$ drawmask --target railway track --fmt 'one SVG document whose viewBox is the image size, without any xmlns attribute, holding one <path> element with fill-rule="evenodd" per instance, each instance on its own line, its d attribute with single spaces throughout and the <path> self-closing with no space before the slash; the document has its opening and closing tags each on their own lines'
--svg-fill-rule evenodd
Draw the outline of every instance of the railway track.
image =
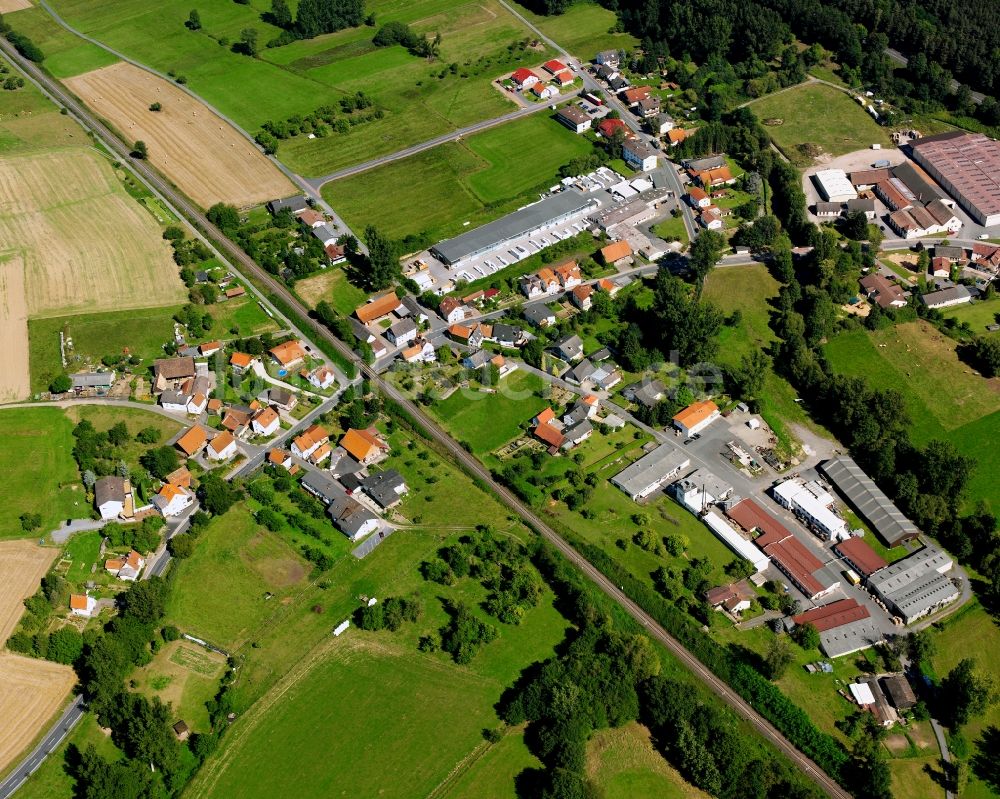
<svg viewBox="0 0 1000 799">
<path fill-rule="evenodd" d="M 831 799 L 851 799 L 850 794 L 808 757 L 797 749 L 769 722 L 722 680 L 718 678 L 647 613 L 606 577 L 508 489 L 494 481 L 489 471 L 438 426 L 428 415 L 370 367 L 347 346 L 309 315 L 309 310 L 285 287 L 259 266 L 207 219 L 204 213 L 167 181 L 146 162 L 131 159 L 128 147 L 120 141 L 111 129 L 98 119 L 76 98 L 37 65 L 21 57 L 5 39 L 0 39 L 0 48 L 36 86 L 70 113 L 136 172 L 152 188 L 160 194 L 247 274 L 293 309 L 316 337 L 325 341 L 356 365 L 360 374 L 411 415 L 444 450 L 469 473 L 483 482 L 506 504 L 638 622 L 650 636 L 662 644 L 715 694 L 795 764 Z"/>
</svg>

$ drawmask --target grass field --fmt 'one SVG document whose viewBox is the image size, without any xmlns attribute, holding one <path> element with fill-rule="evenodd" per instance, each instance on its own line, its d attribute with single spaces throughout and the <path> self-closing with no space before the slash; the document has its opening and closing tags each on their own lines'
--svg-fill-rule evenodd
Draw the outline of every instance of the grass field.
<svg viewBox="0 0 1000 799">
<path fill-rule="evenodd" d="M 278 155 L 299 174 L 317 175 L 416 143 L 464 125 L 513 110 L 513 104 L 490 86 L 490 80 L 526 61 L 535 65 L 551 55 L 543 49 L 521 53 L 507 48 L 530 37 L 530 31 L 496 1 L 430 0 L 402 4 L 399 0 L 374 0 L 365 6 L 382 23 L 401 20 L 423 34 L 442 33 L 440 58 L 432 62 L 407 54 L 401 47 L 377 48 L 370 41 L 376 29 L 363 26 L 277 48 L 262 49 L 258 59 L 235 54 L 218 40 L 236 41 L 242 28 L 256 27 L 262 45 L 280 32 L 259 18 L 270 5 L 262 0 L 244 5 L 215 0 L 199 5 L 203 29 L 192 33 L 183 26 L 191 7 L 180 0 L 170 0 L 153 9 L 137 0 L 122 0 L 112 9 L 96 0 L 57 0 L 54 8 L 72 25 L 129 56 L 161 71 L 183 74 L 192 90 L 253 134 L 264 122 L 312 112 L 321 105 L 336 105 L 342 97 L 363 89 L 384 112 L 383 118 L 355 126 L 347 133 L 312 139 L 302 136 L 283 142 Z"/>
<path fill-rule="evenodd" d="M 886 147 L 891 146 L 886 129 L 878 126 L 866 112 L 844 92 L 821 84 L 801 86 L 765 97 L 751 103 L 749 107 L 765 126 L 777 146 L 796 166 L 808 166 L 814 163 L 814 157 L 800 148 L 806 145 L 818 147 L 828 156 L 837 156 L 856 150 L 869 148 L 874 142 Z"/>
<path fill-rule="evenodd" d="M 35 319 L 28 320 L 31 381 L 31 392 L 44 391 L 54 377 L 64 371 L 71 372 L 97 364 L 105 355 L 115 355 L 127 352 L 147 363 L 164 355 L 163 345 L 173 339 L 174 325 L 173 316 L 181 306 L 172 306 Z M 213 329 L 203 337 L 233 337 L 232 328 L 237 327 L 243 337 L 278 330 L 278 325 L 262 311 L 257 302 L 248 296 L 204 308 L 216 320 Z M 73 349 L 69 352 L 67 368 L 63 369 L 60 358 L 59 339 L 60 330 L 73 340 Z"/>
<path fill-rule="evenodd" d="M 49 147 L 62 147 L 87 143 L 85 133 L 68 115 L 64 116 L 30 83 L 16 92 L 0 91 L 0 157 L 20 152 L 35 151 Z M 10 63 L 5 59 L 0 59 L 5 63 Z"/>
<path fill-rule="evenodd" d="M 55 24 L 49 14 L 42 7 L 33 7 L 11 14 L 5 14 L 4 19 L 15 30 L 26 35 L 41 49 L 45 56 L 45 67 L 54 76 L 60 79 L 109 65 L 118 62 L 117 57 L 96 45 L 86 41 Z"/>
<path fill-rule="evenodd" d="M 436 240 L 484 223 L 533 199 L 537 190 L 543 190 L 554 182 L 559 167 L 575 157 L 587 153 L 592 145 L 542 113 L 499 126 L 454 143 L 448 143 L 416 155 L 349 178 L 326 184 L 323 188 L 323 197 L 337 208 L 348 224 L 355 227 L 370 223 L 394 238 L 417 233 Z"/>
<path fill-rule="evenodd" d="M 237 506 L 223 517 L 215 521 L 200 538 L 193 556 L 177 564 L 178 575 L 168 603 L 167 619 L 182 630 L 229 650 L 237 649 L 256 628 L 281 609 L 283 602 L 293 596 L 304 586 L 309 569 L 307 564 L 277 536 L 258 526 L 243 506 Z M 270 599 L 264 598 L 268 591 L 274 596 Z"/>
<path fill-rule="evenodd" d="M 896 389 L 903 394 L 912 423 L 910 430 L 915 442 L 921 444 L 935 437 L 951 441 L 965 454 L 975 458 L 978 463 L 967 493 L 971 500 L 986 499 L 995 507 L 1000 507 L 996 462 L 991 444 L 1000 431 L 1000 379 L 986 380 L 976 375 L 956 357 L 954 342 L 923 322 L 916 322 L 872 333 L 857 331 L 837 336 L 825 346 L 826 357 L 836 371 L 845 374 L 866 376 L 875 387 Z"/>
<path fill-rule="evenodd" d="M 995 324 L 997 315 L 1000 314 L 1000 301 L 993 299 L 993 300 L 968 303 L 941 310 L 945 318 L 954 318 L 961 322 L 968 322 L 976 335 L 995 336 L 997 332 L 988 332 L 985 328 L 989 325 Z"/>
<path fill-rule="evenodd" d="M 121 754 L 105 733 L 100 728 L 93 714 L 87 712 L 62 743 L 39 765 L 37 769 L 17 791 L 18 799 L 67 799 L 74 795 L 74 781 L 65 768 L 65 754 L 68 747 L 74 746 L 82 750 L 93 745 L 103 757 L 113 761 L 119 759 Z"/>
<path fill-rule="evenodd" d="M 708 795 L 691 785 L 654 749 L 648 729 L 637 723 L 630 723 L 620 728 L 600 730 L 594 734 L 588 744 L 587 776 L 602 790 L 603 799 L 633 799 L 637 797 L 657 797 L 661 799 L 702 799 Z"/>
<path fill-rule="evenodd" d="M 503 628 L 501 638 L 482 651 L 468 668 L 456 666 L 440 653 L 427 656 L 415 651 L 415 636 L 367 635 L 357 629 L 321 645 L 301 670 L 292 670 L 282 701 L 267 708 L 265 699 L 251 710 L 212 769 L 192 785 L 191 797 L 233 796 L 233 790 L 250 799 L 285 791 L 317 796 L 343 791 L 350 795 L 377 795 L 387 799 L 429 796 L 454 770 L 470 766 L 488 745 L 482 740 L 481 729 L 498 725 L 494 705 L 503 689 L 529 664 L 550 655 L 566 624 L 548 602 L 528 612 L 521 625 Z M 420 619 L 421 630 L 443 622 L 443 611 L 433 597 L 441 591 L 423 586 L 426 618 Z M 514 763 L 501 769 L 500 775 L 511 780 Z"/>
<path fill-rule="evenodd" d="M 611 33 L 617 22 L 616 13 L 594 2 L 582 1 L 570 5 L 563 14 L 548 16 L 539 15 L 521 5 L 516 5 L 518 11 L 546 34 L 569 52 L 585 61 L 591 61 L 599 50 L 615 49 L 630 51 L 639 45 L 639 40 L 627 33 Z"/>
<path fill-rule="evenodd" d="M 71 424 L 63 412 L 56 408 L 11 408 L 0 410 L 0 428 L 5 432 L 0 438 L 0 462 L 18 466 L 5 470 L 5 478 L 0 483 L 0 538 L 46 535 L 63 518 L 88 516 L 89 509 L 71 453 L 72 447 Z M 42 517 L 42 527 L 34 533 L 24 534 L 18 518 L 24 512 L 40 513 Z M 23 457 L 26 452 L 32 453 L 30 458 Z"/>
<path fill-rule="evenodd" d="M 523 770 L 541 768 L 542 764 L 528 749 L 521 730 L 510 731 L 499 743 L 484 750 L 482 755 L 469 765 L 440 795 L 449 799 L 465 799 L 470 796 L 479 799 L 517 799 L 518 795 L 514 778 Z"/>
<path fill-rule="evenodd" d="M 671 217 L 658 224 L 653 228 L 653 232 L 667 242 L 678 241 L 683 245 L 687 244 L 689 240 L 683 216 Z"/>
<path fill-rule="evenodd" d="M 205 650 L 190 642 L 179 640 L 164 645 L 156 654 L 151 663 L 136 671 L 133 677 L 138 691 L 149 696 L 157 696 L 163 701 L 172 705 L 174 717 L 185 721 L 191 729 L 197 732 L 207 732 L 211 727 L 205 703 L 214 697 L 219 687 L 218 679 L 226 668 L 224 656 Z"/>
<path fill-rule="evenodd" d="M 366 292 L 354 286 L 349 282 L 343 268 L 329 268 L 313 276 L 295 282 L 295 293 L 312 308 L 325 300 L 331 303 L 339 313 L 348 316 L 368 298 Z"/>
<path fill-rule="evenodd" d="M 995 618 L 991 617 L 975 600 L 943 622 L 943 628 L 934 633 L 938 653 L 933 659 L 933 667 L 939 677 L 944 677 L 962 658 L 973 657 L 979 669 L 985 672 L 995 674 L 996 664 L 1000 658 L 1000 629 Z M 975 718 L 962 730 L 973 752 L 984 730 L 991 725 L 1000 727 L 1000 703 L 993 703 L 982 717 Z M 983 782 L 972 775 L 968 788 L 962 795 L 974 799 L 985 799 L 998 796 Z"/>
<path fill-rule="evenodd" d="M 491 452 L 517 436 L 521 430 L 521 426 L 549 404 L 537 394 L 546 386 L 542 379 L 524 370 L 517 370 L 501 381 L 498 394 L 474 393 L 460 389 L 431 409 L 455 438 L 469 443 L 476 454 L 483 455 Z"/>
</svg>

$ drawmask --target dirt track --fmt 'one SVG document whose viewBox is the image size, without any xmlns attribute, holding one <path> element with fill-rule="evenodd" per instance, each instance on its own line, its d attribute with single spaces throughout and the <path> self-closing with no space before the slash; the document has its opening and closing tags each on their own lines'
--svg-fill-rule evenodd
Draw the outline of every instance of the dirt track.
<svg viewBox="0 0 1000 799">
<path fill-rule="evenodd" d="M 267 158 L 236 131 L 202 104 L 172 84 L 127 63 L 120 63 L 67 79 L 64 83 L 100 115 L 112 123 L 128 141 L 141 140 L 147 144 L 150 162 L 176 183 L 179 188 L 206 209 L 220 200 L 242 207 L 293 194 L 294 187 Z M 162 111 L 152 112 L 148 108 L 154 101 L 162 104 Z"/>
<path fill-rule="evenodd" d="M 0 652 L 0 717 L 5 721 L 0 727 L 0 770 L 4 769 L 32 742 L 49 720 L 59 709 L 77 679 L 71 667 Z"/>
<path fill-rule="evenodd" d="M 38 590 L 41 578 L 47 571 L 57 553 L 56 549 L 39 547 L 33 542 L 21 540 L 0 541 L 0 647 L 4 644 L 24 611 L 23 600 L 32 595 Z M 0 718 L 7 718 L 1 710 Z"/>
</svg>

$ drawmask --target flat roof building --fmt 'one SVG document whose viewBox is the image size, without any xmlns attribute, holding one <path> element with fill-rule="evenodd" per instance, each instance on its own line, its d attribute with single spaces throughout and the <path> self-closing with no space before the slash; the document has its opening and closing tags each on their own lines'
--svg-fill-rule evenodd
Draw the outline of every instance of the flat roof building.
<svg viewBox="0 0 1000 799">
<path fill-rule="evenodd" d="M 586 198 L 576 189 L 566 189 L 487 224 L 450 239 L 443 240 L 431 248 L 431 253 L 448 266 L 454 267 L 466 259 L 490 252 L 513 240 L 553 226 L 576 215 L 584 213 L 593 207 L 593 201 Z"/>
<path fill-rule="evenodd" d="M 640 458 L 613 477 L 610 481 L 634 501 L 647 497 L 675 477 L 690 465 L 690 459 L 679 450 L 671 446 L 664 444 Z"/>
<path fill-rule="evenodd" d="M 931 308 L 936 308 L 949 307 L 955 305 L 967 303 L 971 300 L 971 293 L 966 286 L 959 284 L 922 295 L 921 300 L 926 307 Z"/>
<path fill-rule="evenodd" d="M 735 529 L 730 525 L 715 511 L 709 511 L 702 518 L 715 535 L 724 543 L 739 557 L 750 562 L 756 574 L 767 569 L 770 564 L 770 560 L 755 543 L 746 539 Z"/>
<path fill-rule="evenodd" d="M 839 169 L 828 169 L 818 171 L 813 175 L 813 179 L 824 200 L 831 202 L 845 202 L 852 199 L 856 199 L 858 195 L 853 185 L 843 170 Z"/>
<path fill-rule="evenodd" d="M 815 483 L 807 483 L 798 478 L 792 478 L 780 484 L 773 489 L 774 498 L 783 506 L 792 510 L 822 536 L 827 538 L 842 539 L 847 536 L 847 523 L 830 509 L 834 498 Z"/>
<path fill-rule="evenodd" d="M 919 530 L 895 505 L 850 456 L 842 455 L 819 464 L 818 468 L 830 481 L 834 487 L 873 529 L 886 545 L 895 546 L 918 535 Z"/>
<path fill-rule="evenodd" d="M 921 166 L 981 225 L 988 226 L 1000 224 L 1000 143 L 982 134 L 958 131 L 919 139 L 911 143 L 914 160 Z"/>
</svg>

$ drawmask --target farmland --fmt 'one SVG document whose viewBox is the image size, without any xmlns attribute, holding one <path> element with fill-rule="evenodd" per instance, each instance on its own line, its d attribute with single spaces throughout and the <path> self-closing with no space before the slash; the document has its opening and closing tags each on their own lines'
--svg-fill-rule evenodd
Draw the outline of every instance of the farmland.
<svg viewBox="0 0 1000 799">
<path fill-rule="evenodd" d="M 55 550 L 40 547 L 33 543 L 25 541 L 0 541 L 0 644 L 6 641 L 24 611 L 23 600 L 33 594 L 37 589 L 42 576 L 46 573 L 56 554 Z"/>
<path fill-rule="evenodd" d="M 968 491 L 970 499 L 986 498 L 996 507 L 1000 507 L 1000 496 L 997 492 L 995 461 L 990 444 L 1000 430 L 1000 379 L 983 380 L 957 359 L 954 342 L 925 323 L 916 322 L 873 333 L 857 331 L 835 337 L 825 348 L 826 356 L 836 371 L 846 374 L 866 376 L 875 387 L 900 390 L 906 402 L 906 409 L 912 420 L 911 433 L 915 442 L 921 444 L 935 437 L 951 441 L 965 454 L 979 461 Z"/>
<path fill-rule="evenodd" d="M 777 146 L 796 166 L 810 166 L 817 155 L 837 156 L 860 149 L 866 149 L 874 143 L 890 146 L 888 135 L 848 94 L 822 84 L 801 86 L 753 101 L 749 107 L 765 126 Z"/>
<path fill-rule="evenodd" d="M 89 510 L 71 453 L 73 445 L 70 422 L 62 411 L 56 408 L 10 408 L 0 410 L 0 425 L 5 432 L 0 438 L 0 462 L 19 465 L 6 471 L 4 480 L 0 481 L 0 538 L 21 537 L 26 536 L 18 519 L 23 512 L 39 513 L 42 518 L 41 535 L 54 528 L 60 519 L 89 515 Z M 31 452 L 33 457 L 25 458 L 24 452 Z"/>
<path fill-rule="evenodd" d="M 218 202 L 244 207 L 294 193 L 294 188 L 285 176 L 253 145 L 201 103 L 174 85 L 130 64 L 120 63 L 68 79 L 64 83 L 102 117 L 110 121 L 127 142 L 142 140 L 148 145 L 150 161 L 196 202 L 206 208 Z M 161 103 L 163 109 L 155 113 L 148 108 L 154 102 Z"/>
<path fill-rule="evenodd" d="M 372 98 L 382 117 L 363 122 L 344 132 L 310 139 L 303 135 L 283 142 L 278 156 L 300 174 L 317 175 L 411 145 L 459 127 L 513 110 L 513 104 L 488 85 L 493 78 L 525 61 L 538 64 L 550 55 L 542 48 L 521 52 L 520 47 L 531 32 L 494 0 L 478 3 L 455 0 L 423 0 L 405 5 L 395 0 L 375 0 L 365 6 L 381 24 L 394 20 L 410 24 L 418 33 L 441 34 L 440 57 L 432 62 L 410 55 L 402 47 L 376 48 L 370 41 L 376 30 L 363 26 L 280 47 L 263 49 L 258 59 L 234 54 L 228 46 L 248 25 L 257 28 L 262 45 L 281 32 L 259 18 L 267 4 L 242 5 L 216 0 L 199 6 L 203 28 L 195 33 L 184 28 L 190 5 L 172 0 L 153 8 L 136 0 L 116 3 L 113 9 L 95 0 L 59 0 L 54 7 L 70 24 L 131 57 L 158 70 L 183 75 L 191 89 L 245 129 L 255 133 L 263 123 L 306 114 L 362 90 Z"/>
<path fill-rule="evenodd" d="M 0 652 L 0 716 L 6 720 L 0 731 L 0 771 L 6 768 L 34 739 L 60 707 L 76 680 L 76 676 L 71 667 Z"/>
<path fill-rule="evenodd" d="M 560 167 L 573 158 L 588 153 L 591 146 L 583 137 L 575 136 L 553 119 L 540 113 L 490 129 L 454 143 L 449 143 L 353 177 L 326 184 L 323 189 L 323 197 L 337 208 L 350 226 L 373 224 L 394 238 L 417 233 L 429 241 L 454 235 L 467 227 L 474 227 L 537 198 L 537 193 L 551 185 Z M 524 152 L 532 152 L 532 158 L 523 158 Z M 394 197 L 392 202 L 384 202 L 386 196 Z"/>
</svg>

